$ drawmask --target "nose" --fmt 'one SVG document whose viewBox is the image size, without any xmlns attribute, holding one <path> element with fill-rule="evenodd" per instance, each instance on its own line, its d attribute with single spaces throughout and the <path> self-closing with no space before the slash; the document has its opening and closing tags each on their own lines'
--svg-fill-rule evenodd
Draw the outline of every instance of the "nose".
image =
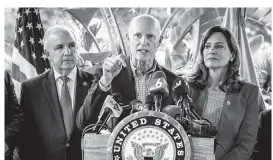
<svg viewBox="0 0 273 160">
<path fill-rule="evenodd" d="M 141 44 L 143 45 L 147 45 L 148 43 L 146 36 L 142 36 L 141 39 Z"/>
<path fill-rule="evenodd" d="M 67 56 L 68 56 L 72 54 L 71 49 L 67 46 L 66 46 L 64 55 Z"/>
<path fill-rule="evenodd" d="M 209 53 L 215 55 L 216 53 L 215 49 L 213 48 L 215 47 L 211 47 L 209 51 Z"/>
</svg>

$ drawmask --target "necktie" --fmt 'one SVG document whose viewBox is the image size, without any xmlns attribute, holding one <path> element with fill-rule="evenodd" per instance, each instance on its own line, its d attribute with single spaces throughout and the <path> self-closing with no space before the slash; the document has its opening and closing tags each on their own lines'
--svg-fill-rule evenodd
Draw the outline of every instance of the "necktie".
<svg viewBox="0 0 273 160">
<path fill-rule="evenodd" d="M 70 139 L 71 134 L 73 130 L 73 116 L 72 105 L 71 98 L 69 93 L 69 89 L 68 88 L 67 83 L 69 79 L 68 77 L 64 76 L 65 77 L 61 77 L 63 84 L 61 90 L 61 96 L 60 103 L 63 115 L 63 118 L 66 132 L 67 138 L 68 139 Z"/>
</svg>

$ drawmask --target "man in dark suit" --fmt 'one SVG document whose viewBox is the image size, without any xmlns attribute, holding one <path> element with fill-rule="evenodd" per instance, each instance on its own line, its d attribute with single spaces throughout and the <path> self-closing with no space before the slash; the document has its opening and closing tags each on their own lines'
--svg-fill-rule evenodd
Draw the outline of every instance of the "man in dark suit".
<svg viewBox="0 0 273 160">
<path fill-rule="evenodd" d="M 141 15 L 132 19 L 129 27 L 128 38 L 130 49 L 130 56 L 127 58 L 123 58 L 122 55 L 114 56 L 106 58 L 102 66 L 102 70 L 97 70 L 103 75 L 96 76 L 96 85 L 92 86 L 85 100 L 84 104 L 79 111 L 77 117 L 77 126 L 81 129 L 90 124 L 96 123 L 102 105 L 107 95 L 114 93 L 119 93 L 123 98 L 122 104 L 127 104 L 133 100 L 138 99 L 144 103 L 146 97 L 149 93 L 148 83 L 155 71 L 163 71 L 167 78 L 167 82 L 169 86 L 169 91 L 171 92 L 172 83 L 177 77 L 175 74 L 158 65 L 155 59 L 155 54 L 160 43 L 160 22 L 152 16 L 148 15 Z M 163 100 L 162 105 L 163 107 L 174 103 L 172 97 L 169 96 Z M 124 112 L 121 117 L 129 116 L 129 112 Z"/>
<path fill-rule="evenodd" d="M 13 158 L 13 150 L 17 143 L 17 139 L 20 126 L 20 121 L 22 121 L 22 110 L 20 109 L 18 101 L 15 93 L 14 86 L 14 85 L 10 76 L 8 72 L 6 70 L 5 72 L 5 159 L 8 160 L 12 160 Z"/>
<path fill-rule="evenodd" d="M 21 105 L 24 115 L 24 119 L 21 138 L 21 144 L 19 152 L 20 158 L 24 160 L 81 160 L 81 131 L 76 128 L 75 121 L 75 117 L 77 112 L 82 105 L 84 100 L 91 85 L 93 79 L 92 75 L 79 69 L 76 65 L 78 56 L 77 53 L 76 38 L 72 30 L 67 27 L 59 25 L 57 25 L 48 29 L 44 37 L 44 46 L 45 52 L 51 64 L 51 69 L 40 75 L 22 83 L 21 92 Z"/>
<path fill-rule="evenodd" d="M 259 126 L 257 138 L 257 143 L 256 143 L 254 151 L 252 157 L 253 160 L 271 160 L 271 132 L 271 111 L 272 113 L 271 109 L 270 109 L 260 113 L 259 118 Z"/>
</svg>

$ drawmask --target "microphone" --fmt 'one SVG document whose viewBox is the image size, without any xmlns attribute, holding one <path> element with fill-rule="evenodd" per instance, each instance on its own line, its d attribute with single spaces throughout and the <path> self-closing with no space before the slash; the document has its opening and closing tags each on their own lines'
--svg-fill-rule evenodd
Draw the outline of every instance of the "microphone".
<svg viewBox="0 0 273 160">
<path fill-rule="evenodd" d="M 182 114 L 181 117 L 185 117 L 185 116 L 190 119 L 193 117 L 195 119 L 202 119 L 194 110 L 195 107 L 194 106 L 191 99 L 188 95 L 188 88 L 189 88 L 187 84 L 186 83 L 183 78 L 179 77 L 174 81 L 172 89 L 172 97 L 175 103 L 179 106 L 185 111 L 183 116 Z"/>
<path fill-rule="evenodd" d="M 148 107 L 139 100 L 137 99 L 134 100 L 130 102 L 131 110 L 130 114 L 140 111 L 148 110 Z"/>
<path fill-rule="evenodd" d="M 214 126 L 207 120 L 202 118 L 195 112 L 194 108 L 195 108 L 191 98 L 188 95 L 188 86 L 184 80 L 183 78 L 179 77 L 174 81 L 172 89 L 172 96 L 177 105 L 180 109 L 180 123 L 186 131 L 189 134 L 200 137 L 209 137 L 214 136 L 217 134 L 217 130 L 215 126 Z M 177 113 L 179 112 L 177 108 Z"/>
<path fill-rule="evenodd" d="M 153 97 L 151 95 L 147 95 L 145 99 L 145 104 L 148 108 L 148 110 L 150 110 L 154 111 L 155 109 L 155 105 Z"/>
<path fill-rule="evenodd" d="M 175 105 L 168 105 L 162 109 L 162 112 L 167 114 L 179 122 L 183 127 L 187 133 L 188 134 L 199 137 L 212 137 L 216 135 L 217 134 L 217 130 L 215 126 L 211 125 L 211 123 L 207 120 L 206 119 L 202 120 L 188 120 L 187 118 L 181 117 L 179 116 L 181 115 L 180 111 L 184 111 L 179 106 Z M 182 122 L 181 120 L 182 118 Z M 183 113 L 182 114 L 183 116 Z"/>
<path fill-rule="evenodd" d="M 96 124 L 97 125 L 104 125 L 112 119 L 114 118 L 118 118 L 121 114 L 123 110 L 123 109 L 119 104 L 121 101 L 121 95 L 117 93 L 114 93 L 110 96 L 109 94 L 106 98 L 104 102 Z M 97 133 L 101 132 L 102 126 L 97 130 Z M 95 126 L 94 131 L 96 128 Z"/>
<path fill-rule="evenodd" d="M 162 109 L 162 112 L 167 114 L 176 120 L 181 124 L 183 123 L 180 123 L 181 117 L 180 118 L 181 114 L 180 116 L 181 107 L 180 107 L 176 105 L 169 105 L 165 107 Z"/>
<path fill-rule="evenodd" d="M 163 98 L 168 97 L 169 95 L 168 83 L 166 81 L 166 75 L 161 71 L 157 71 L 153 73 L 151 80 L 150 80 L 148 85 L 149 87 L 149 93 L 152 97 L 153 96 L 155 104 L 155 111 L 159 111 L 160 113 L 161 107 L 161 103 Z"/>
</svg>

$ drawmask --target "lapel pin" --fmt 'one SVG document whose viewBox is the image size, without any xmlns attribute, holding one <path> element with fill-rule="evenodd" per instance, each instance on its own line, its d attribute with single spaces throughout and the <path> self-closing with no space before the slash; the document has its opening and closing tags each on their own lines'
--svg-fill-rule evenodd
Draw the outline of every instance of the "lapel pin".
<svg viewBox="0 0 273 160">
<path fill-rule="evenodd" d="M 88 84 L 85 80 L 83 83 L 83 86 L 87 86 Z"/>
<path fill-rule="evenodd" d="M 228 105 L 230 105 L 230 101 L 228 99 L 227 104 Z"/>
</svg>

